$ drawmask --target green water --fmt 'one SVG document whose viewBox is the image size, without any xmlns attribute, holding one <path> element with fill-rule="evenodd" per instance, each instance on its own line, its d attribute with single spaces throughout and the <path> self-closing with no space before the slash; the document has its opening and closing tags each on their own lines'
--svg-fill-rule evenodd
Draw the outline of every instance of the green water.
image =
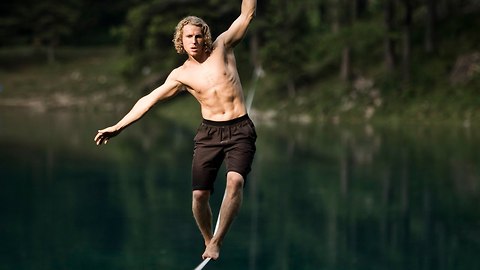
<svg viewBox="0 0 480 270">
<path fill-rule="evenodd" d="M 206 269 L 330 269 L 334 270 L 353 269 L 480 269 L 480 129 L 451 125 L 318 125 L 302 126 L 280 121 L 274 125 L 257 120 L 257 156 L 246 188 L 243 207 L 225 241 L 220 260 L 207 264 Z M 178 121 L 151 114 L 131 127 L 105 147 L 99 148 L 92 144 L 96 129 L 114 122 L 123 112 L 104 114 L 61 112 L 43 113 L 2 108 L 0 115 L 0 270 L 112 269 L 192 269 L 201 262 L 202 240 L 191 215 L 190 164 L 195 127 L 180 125 Z M 216 192 L 212 202 L 215 214 L 222 197 L 221 192 Z M 222 173 L 217 182 L 217 190 L 221 190 L 223 183 Z"/>
</svg>

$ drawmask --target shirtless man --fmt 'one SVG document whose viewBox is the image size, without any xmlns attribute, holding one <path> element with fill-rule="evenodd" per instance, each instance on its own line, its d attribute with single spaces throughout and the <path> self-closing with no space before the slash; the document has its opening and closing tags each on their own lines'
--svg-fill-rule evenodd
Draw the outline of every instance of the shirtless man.
<svg viewBox="0 0 480 270">
<path fill-rule="evenodd" d="M 157 102 L 173 96 L 184 89 L 190 92 L 200 103 L 203 120 L 194 139 L 195 144 L 192 165 L 192 209 L 195 220 L 204 239 L 206 247 L 202 259 L 210 258 L 216 260 L 219 256 L 222 242 L 242 203 L 244 185 L 254 157 L 256 135 L 254 125 L 248 116 L 233 49 L 244 36 L 256 10 L 256 0 L 243 0 L 241 6 L 241 14 L 226 31 L 213 42 L 209 28 L 201 18 L 190 16 L 185 18 L 177 25 L 174 39 L 175 47 L 178 53 L 186 53 L 188 57 L 184 64 L 171 72 L 164 83 L 149 94 L 139 99 L 130 111 L 115 125 L 98 131 L 94 139 L 97 145 L 105 144 L 124 129 L 141 118 Z M 212 231 L 212 213 L 209 202 L 210 196 L 213 191 L 213 184 L 220 166 L 225 159 L 227 170 L 225 195 L 220 209 L 221 217 L 215 236 Z"/>
</svg>

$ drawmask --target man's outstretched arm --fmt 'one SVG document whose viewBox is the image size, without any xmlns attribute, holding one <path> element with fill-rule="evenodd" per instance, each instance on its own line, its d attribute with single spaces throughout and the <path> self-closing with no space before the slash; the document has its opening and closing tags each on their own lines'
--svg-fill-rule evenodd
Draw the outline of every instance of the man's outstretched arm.
<svg viewBox="0 0 480 270">
<path fill-rule="evenodd" d="M 165 99 L 174 95 L 181 89 L 181 84 L 173 78 L 174 76 L 174 72 L 172 72 L 163 85 L 162 85 L 154 90 L 149 94 L 139 99 L 128 113 L 116 124 L 112 126 L 98 131 L 98 132 L 94 139 L 97 145 L 106 144 L 111 138 L 116 136 L 124 129 L 130 125 L 137 121 L 145 115 L 155 103 L 161 100 Z"/>
<path fill-rule="evenodd" d="M 234 47 L 245 35 L 249 25 L 255 15 L 256 7 L 256 0 L 243 0 L 241 7 L 241 13 L 239 17 L 234 21 L 227 31 L 223 33 L 218 37 L 217 41 L 222 42 L 229 47 Z"/>
</svg>

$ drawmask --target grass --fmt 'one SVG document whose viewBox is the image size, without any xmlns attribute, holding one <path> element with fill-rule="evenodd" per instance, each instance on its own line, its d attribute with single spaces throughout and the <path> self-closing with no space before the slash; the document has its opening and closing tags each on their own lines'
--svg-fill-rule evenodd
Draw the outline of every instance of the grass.
<svg viewBox="0 0 480 270">
<path fill-rule="evenodd" d="M 478 76 L 466 84 L 455 86 L 449 85 L 446 70 L 447 62 L 437 58 L 416 70 L 419 83 L 406 92 L 399 91 L 398 78 L 387 78 L 383 80 L 375 69 L 368 70 L 365 74 L 374 74 L 374 86 L 366 91 L 357 91 L 334 76 L 325 76 L 303 88 L 298 88 L 295 97 L 289 97 L 286 91 L 269 91 L 268 88 L 277 89 L 274 77 L 261 78 L 253 106 L 260 111 L 276 110 L 279 116 L 297 115 L 301 118 L 308 113 L 315 121 L 382 121 L 395 120 L 413 122 L 449 121 L 466 124 L 478 123 L 480 119 L 480 100 L 477 95 L 480 84 Z M 149 77 L 138 78 L 135 82 L 127 82 L 122 75 L 122 67 L 128 62 L 121 48 L 113 47 L 100 47 L 98 48 L 63 48 L 57 51 L 57 63 L 48 64 L 45 56 L 42 52 L 26 48 L 0 49 L 0 106 L 28 107 L 38 111 L 61 109 L 88 111 L 113 111 L 126 112 L 138 98 L 145 95 Z M 191 126 L 197 125 L 200 114 L 198 104 L 192 96 L 183 94 L 174 101 L 167 101 L 156 107 L 155 112 L 164 117 L 181 119 Z M 376 105 L 371 93 L 376 89 L 380 92 L 381 105 Z M 244 84 L 247 92 L 250 84 L 246 80 Z M 275 96 L 271 93 L 282 93 Z M 370 111 L 371 117 L 366 117 Z"/>
<path fill-rule="evenodd" d="M 58 108 L 72 108 L 84 110 L 97 109 L 111 109 L 117 104 L 131 99 L 136 93 L 128 90 L 127 84 L 120 75 L 120 69 L 122 58 L 122 51 L 117 48 L 106 47 L 102 48 L 66 48 L 58 50 L 56 63 L 47 63 L 45 56 L 40 52 L 25 48 L 5 49 L 0 52 L 0 61 L 2 68 L 0 72 L 1 96 L 0 105 L 7 106 L 22 106 L 33 107 L 39 110 L 46 110 Z"/>
<path fill-rule="evenodd" d="M 132 107 L 135 101 L 146 93 L 146 88 L 151 87 L 151 78 L 146 76 L 133 81 L 126 81 L 122 75 L 122 67 L 129 61 L 120 48 L 112 47 L 102 47 L 98 48 L 63 48 L 57 52 L 57 62 L 51 64 L 47 63 L 46 56 L 41 52 L 26 48 L 0 49 L 0 107 L 30 108 L 34 111 L 44 112 L 61 109 L 93 112 L 98 111 L 116 111 L 115 115 L 123 115 Z M 172 100 L 167 100 L 158 105 L 150 112 L 158 116 L 173 119 L 193 128 L 197 127 L 201 117 L 199 105 L 194 98 L 186 93 L 181 93 Z"/>
</svg>

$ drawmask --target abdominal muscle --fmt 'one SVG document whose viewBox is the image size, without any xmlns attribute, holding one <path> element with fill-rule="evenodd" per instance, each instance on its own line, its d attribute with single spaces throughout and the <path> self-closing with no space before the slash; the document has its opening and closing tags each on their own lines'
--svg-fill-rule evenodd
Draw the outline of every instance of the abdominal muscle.
<svg viewBox="0 0 480 270">
<path fill-rule="evenodd" d="M 215 121 L 228 121 L 242 116 L 246 114 L 246 110 L 243 97 L 242 91 L 236 87 L 225 87 L 223 88 L 216 87 L 203 91 L 201 93 L 195 92 L 194 95 L 200 103 L 202 116 L 205 119 Z"/>
</svg>

